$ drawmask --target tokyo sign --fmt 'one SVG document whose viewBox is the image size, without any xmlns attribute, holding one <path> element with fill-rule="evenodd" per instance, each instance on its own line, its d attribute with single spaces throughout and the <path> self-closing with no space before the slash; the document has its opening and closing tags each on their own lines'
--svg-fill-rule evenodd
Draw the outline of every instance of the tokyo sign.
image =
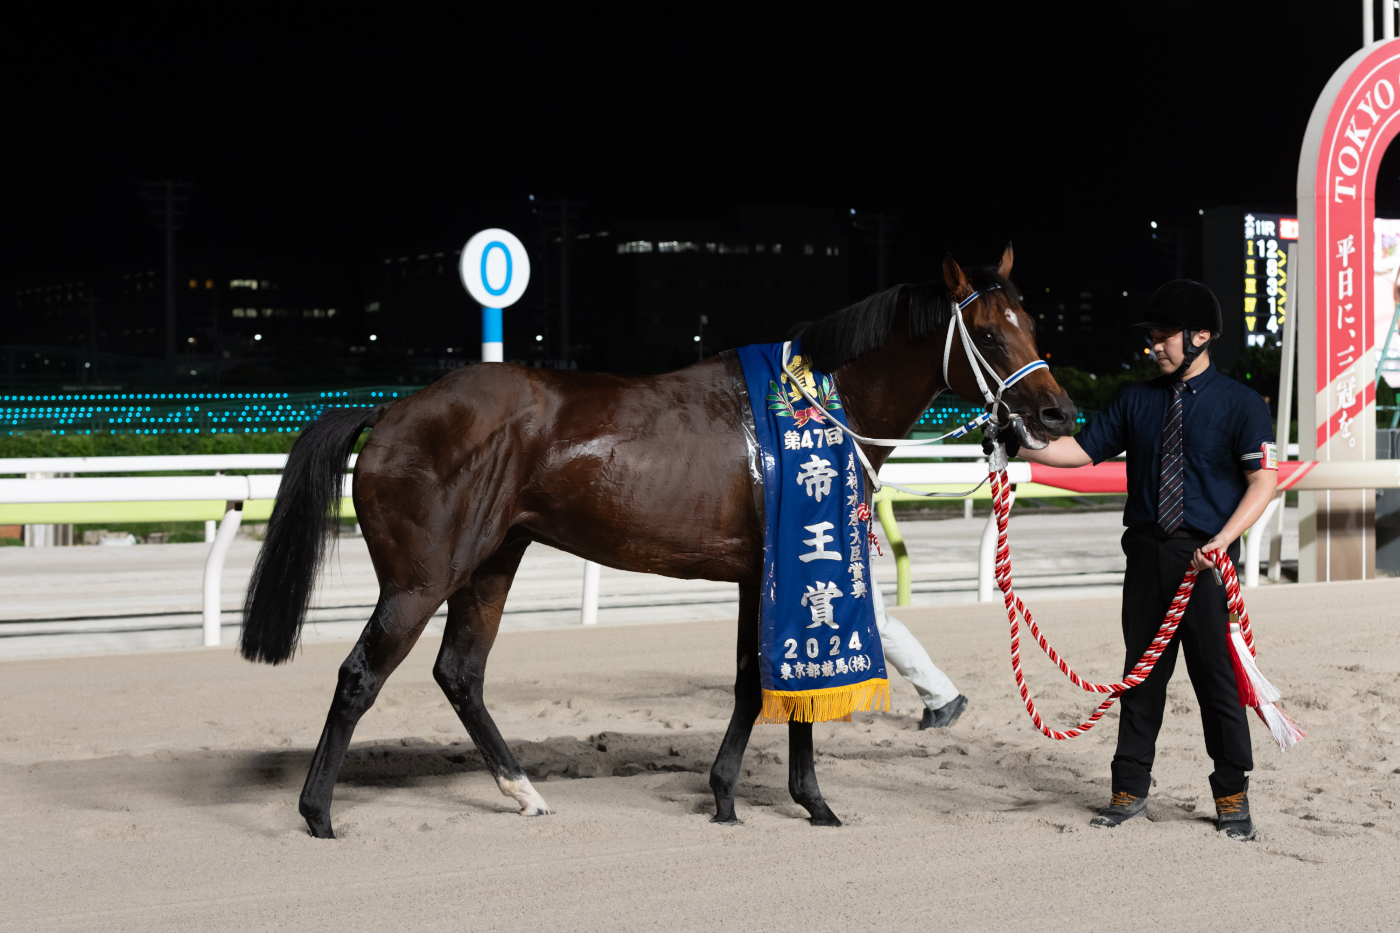
<svg viewBox="0 0 1400 933">
<path fill-rule="evenodd" d="M 1365 47 L 1350 57 L 1329 80 L 1314 108 L 1303 141 L 1298 178 L 1299 262 L 1294 281 L 1298 319 L 1298 407 L 1300 459 L 1327 461 L 1375 459 L 1375 368 L 1378 351 L 1375 317 L 1375 191 L 1382 155 L 1400 128 L 1400 39 Z M 1300 582 L 1375 578 L 1374 490 L 1333 490 L 1300 497 Z"/>
</svg>

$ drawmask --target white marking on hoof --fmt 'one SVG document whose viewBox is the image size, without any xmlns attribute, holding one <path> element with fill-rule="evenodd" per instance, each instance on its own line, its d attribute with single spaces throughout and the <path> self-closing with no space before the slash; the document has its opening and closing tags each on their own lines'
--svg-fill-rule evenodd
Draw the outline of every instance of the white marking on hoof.
<svg viewBox="0 0 1400 933">
<path fill-rule="evenodd" d="M 533 787 L 530 781 L 523 775 L 514 779 L 502 777 L 498 778 L 498 785 L 503 795 L 515 799 L 520 805 L 520 814 L 528 817 L 548 815 L 554 811 Z"/>
</svg>

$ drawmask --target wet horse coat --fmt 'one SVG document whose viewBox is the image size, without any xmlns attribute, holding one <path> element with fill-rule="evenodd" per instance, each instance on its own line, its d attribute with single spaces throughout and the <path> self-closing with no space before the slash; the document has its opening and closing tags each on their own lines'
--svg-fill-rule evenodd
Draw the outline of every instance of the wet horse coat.
<svg viewBox="0 0 1400 933">
<path fill-rule="evenodd" d="M 740 600 L 734 713 L 710 775 L 718 822 L 735 822 L 734 794 L 745 745 L 762 704 L 758 670 L 758 581 L 762 563 L 763 523 L 751 469 L 751 414 L 737 363 L 729 353 L 662 376 L 630 377 L 485 364 L 455 371 L 412 397 L 373 410 L 330 410 L 300 437 L 291 454 L 247 598 L 241 649 L 248 659 L 280 664 L 292 656 L 325 544 L 324 517 L 337 498 L 346 458 L 364 427 L 374 428 L 355 468 L 354 503 L 381 588 L 378 606 L 340 670 L 335 696 L 302 793 L 299 807 L 314 836 L 332 837 L 331 796 L 355 726 L 444 600 L 449 616 L 433 673 L 502 789 L 528 816 L 550 813 L 499 734 L 482 700 L 485 667 L 515 570 L 532 540 L 618 569 L 738 583 Z M 944 385 L 941 363 L 950 301 L 971 294 L 973 286 L 950 258 L 945 264 L 946 286 L 900 286 L 806 328 L 803 345 L 820 369 L 834 374 L 852 426 L 867 436 L 902 437 Z M 1010 270 L 1010 248 L 997 269 L 973 273 L 982 296 L 961 313 L 984 356 L 1005 374 L 1037 358 L 1033 325 L 1005 276 Z M 1073 425 L 1074 408 L 1048 373 L 1039 371 L 1008 392 L 1008 400 L 1035 430 L 1058 436 Z M 811 723 L 792 722 L 789 790 L 817 824 L 840 825 L 820 794 L 814 770 Z M 948 376 L 960 396 L 978 397 L 967 361 L 955 355 Z M 885 450 L 871 447 L 866 453 L 878 468 Z"/>
</svg>

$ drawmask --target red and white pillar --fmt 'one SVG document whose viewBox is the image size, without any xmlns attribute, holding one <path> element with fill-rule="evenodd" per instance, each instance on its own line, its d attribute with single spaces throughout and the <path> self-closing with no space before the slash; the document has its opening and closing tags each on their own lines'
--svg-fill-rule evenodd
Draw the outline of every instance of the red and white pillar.
<svg viewBox="0 0 1400 933">
<path fill-rule="evenodd" d="M 1298 317 L 1298 405 L 1300 460 L 1347 461 L 1375 459 L 1375 372 L 1378 338 L 1385 332 L 1375 326 L 1374 230 L 1376 182 L 1385 148 L 1400 130 L 1400 39 L 1370 45 L 1353 54 L 1329 80 L 1312 113 L 1302 145 L 1297 189 L 1300 230 L 1297 267 L 1291 283 Z M 1301 582 L 1375 578 L 1374 490 L 1336 490 L 1300 494 L 1300 578 Z"/>
</svg>

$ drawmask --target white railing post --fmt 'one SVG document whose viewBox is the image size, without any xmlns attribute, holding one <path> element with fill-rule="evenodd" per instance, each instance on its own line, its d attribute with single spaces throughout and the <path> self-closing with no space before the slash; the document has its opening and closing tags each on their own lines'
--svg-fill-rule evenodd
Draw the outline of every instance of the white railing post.
<svg viewBox="0 0 1400 933">
<path fill-rule="evenodd" d="M 228 501 L 226 505 L 226 511 L 207 557 L 204 570 L 203 593 L 203 644 L 208 647 L 219 646 L 221 634 L 221 576 L 228 551 L 241 523 L 243 502 Z"/>
<path fill-rule="evenodd" d="M 581 613 L 581 625 L 597 625 L 598 600 L 600 576 L 600 564 L 590 561 L 585 561 L 584 568 Z"/>
<path fill-rule="evenodd" d="M 974 516 L 974 505 L 972 496 L 970 495 L 964 499 L 964 519 L 971 520 Z M 986 457 L 978 458 L 976 462 L 980 465 L 985 465 L 987 461 Z"/>
<path fill-rule="evenodd" d="M 995 506 L 993 501 L 993 508 L 981 537 L 979 549 L 977 598 L 978 602 L 992 602 L 995 585 L 995 556 L 998 531 L 997 527 Z M 1014 503 L 1016 493 L 1014 487 L 1009 493 L 1008 510 Z"/>
<path fill-rule="evenodd" d="M 1284 531 L 1286 500 L 1286 492 L 1280 492 L 1277 497 L 1280 506 L 1276 509 L 1270 546 L 1270 552 L 1268 577 L 1271 582 L 1281 582 L 1282 576 L 1281 560 Z"/>
<path fill-rule="evenodd" d="M 218 525 L 218 521 L 214 520 L 205 520 L 205 542 L 211 544 L 216 540 L 216 536 Z M 219 476 L 224 475 L 223 470 L 217 470 L 214 475 Z"/>
<path fill-rule="evenodd" d="M 1280 507 L 1284 493 L 1279 493 L 1271 500 L 1258 520 L 1251 526 L 1246 537 L 1244 551 L 1244 587 L 1253 588 L 1259 585 L 1259 567 L 1264 533 L 1276 510 Z"/>
</svg>

